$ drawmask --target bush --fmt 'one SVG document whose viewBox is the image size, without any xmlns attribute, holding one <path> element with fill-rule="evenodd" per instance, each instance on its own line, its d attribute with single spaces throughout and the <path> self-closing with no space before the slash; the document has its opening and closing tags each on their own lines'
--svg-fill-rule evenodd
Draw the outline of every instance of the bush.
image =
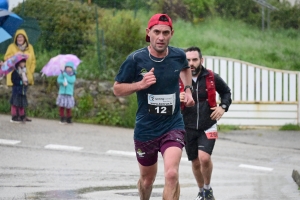
<svg viewBox="0 0 300 200">
<path fill-rule="evenodd" d="M 145 42 L 145 32 L 141 32 L 141 26 L 140 22 L 132 17 L 132 15 L 127 12 L 121 11 L 114 16 L 108 14 L 103 17 L 100 22 L 101 29 L 103 29 L 105 42 L 103 52 L 105 53 L 106 65 L 108 69 L 112 69 L 117 72 L 120 66 L 129 54 L 133 51 L 138 49 L 142 47 Z"/>
<path fill-rule="evenodd" d="M 172 19 L 173 21 L 179 18 L 186 20 L 191 20 L 191 14 L 189 13 L 188 6 L 184 4 L 182 0 L 150 0 L 149 2 L 149 6 L 157 13 L 165 13 L 169 15 Z"/>
<path fill-rule="evenodd" d="M 288 29 L 299 29 L 300 27 L 300 3 L 296 4 L 294 5 L 296 6 L 292 6 L 287 2 L 283 2 L 285 3 L 279 4 L 277 6 L 279 10 L 272 12 L 272 20 L 271 18 L 272 27 Z"/>
<path fill-rule="evenodd" d="M 197 19 L 202 18 L 213 15 L 214 12 L 215 0 L 183 0 L 184 4 L 188 6 L 188 10 L 190 14 L 191 12 L 192 18 Z"/>
<path fill-rule="evenodd" d="M 91 24 L 95 22 L 95 14 L 94 9 L 86 4 L 82 4 L 79 2 L 66 1 L 58 0 L 49 0 L 45 1 L 35 0 L 26 0 L 23 4 L 19 4 L 13 11 L 18 14 L 37 19 L 42 30 L 42 34 L 40 40 L 44 49 L 49 50 L 60 50 L 60 53 L 71 53 L 76 55 L 81 56 L 86 54 L 86 46 L 92 43 L 87 36 L 91 29 Z"/>
<path fill-rule="evenodd" d="M 262 16 L 261 12 L 262 6 L 255 2 L 251 0 L 238 1 L 234 0 L 215 0 L 215 4 L 217 13 L 221 16 L 227 18 L 232 18 L 236 19 L 241 20 L 249 24 L 255 25 L 261 27 Z M 280 2 L 276 0 L 269 0 L 269 4 L 277 8 L 279 10 L 270 11 L 270 22 L 273 28 L 282 28 L 287 29 L 291 28 L 295 29 L 299 29 L 300 21 L 300 3 L 296 4 L 293 6 L 287 1 Z M 265 7 L 265 22 L 267 22 L 268 9 Z"/>
</svg>

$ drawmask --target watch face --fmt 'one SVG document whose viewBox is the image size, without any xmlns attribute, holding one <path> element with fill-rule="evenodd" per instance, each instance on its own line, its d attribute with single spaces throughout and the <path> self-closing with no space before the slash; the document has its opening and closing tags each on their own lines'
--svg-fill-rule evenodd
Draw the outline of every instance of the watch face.
<svg viewBox="0 0 300 200">
<path fill-rule="evenodd" d="M 226 109 L 227 106 L 224 104 L 223 104 L 220 106 L 224 109 Z"/>
</svg>

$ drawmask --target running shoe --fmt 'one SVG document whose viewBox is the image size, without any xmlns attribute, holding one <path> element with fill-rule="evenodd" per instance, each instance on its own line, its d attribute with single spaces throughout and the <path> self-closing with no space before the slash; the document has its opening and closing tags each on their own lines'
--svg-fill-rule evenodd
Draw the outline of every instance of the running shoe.
<svg viewBox="0 0 300 200">
<path fill-rule="evenodd" d="M 203 192 L 199 192 L 198 195 L 195 200 L 203 200 Z"/>
<path fill-rule="evenodd" d="M 211 187 L 209 190 L 204 189 L 203 196 L 204 196 L 204 200 L 215 200 L 214 196 L 213 195 L 213 191 Z"/>
</svg>

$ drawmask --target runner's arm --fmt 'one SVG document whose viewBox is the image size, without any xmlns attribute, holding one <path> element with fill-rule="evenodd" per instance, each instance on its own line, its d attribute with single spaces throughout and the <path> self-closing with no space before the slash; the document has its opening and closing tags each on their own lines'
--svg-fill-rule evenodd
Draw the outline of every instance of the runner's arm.
<svg viewBox="0 0 300 200">
<path fill-rule="evenodd" d="M 156 78 L 154 74 L 154 68 L 153 68 L 148 72 L 146 73 L 141 81 L 132 83 L 121 83 L 116 81 L 114 84 L 114 94 L 117 96 L 126 96 L 143 89 L 145 89 L 156 83 Z"/>
<path fill-rule="evenodd" d="M 180 77 L 184 85 L 184 87 L 188 85 L 191 86 L 192 86 L 192 75 L 191 70 L 188 66 L 188 68 L 184 68 L 180 73 Z M 189 89 L 188 89 L 184 92 L 186 93 L 184 102 L 186 107 L 190 107 L 194 106 L 195 103 L 192 96 L 192 91 Z"/>
<path fill-rule="evenodd" d="M 116 81 L 114 84 L 113 89 L 114 87 L 114 92 L 115 96 L 126 96 L 138 91 L 141 89 L 139 83 L 140 82 L 130 83 L 120 83 Z"/>
</svg>

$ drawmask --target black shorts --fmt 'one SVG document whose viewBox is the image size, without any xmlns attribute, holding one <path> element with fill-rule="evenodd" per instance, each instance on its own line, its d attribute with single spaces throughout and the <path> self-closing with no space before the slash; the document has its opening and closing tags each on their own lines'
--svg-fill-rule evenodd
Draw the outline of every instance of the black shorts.
<svg viewBox="0 0 300 200">
<path fill-rule="evenodd" d="M 189 160 L 193 160 L 197 158 L 198 156 L 198 150 L 204 151 L 205 152 L 211 155 L 215 144 L 216 139 L 208 139 L 204 131 L 186 128 L 186 133 L 184 138 L 185 142 L 185 147 L 187 155 Z"/>
</svg>

